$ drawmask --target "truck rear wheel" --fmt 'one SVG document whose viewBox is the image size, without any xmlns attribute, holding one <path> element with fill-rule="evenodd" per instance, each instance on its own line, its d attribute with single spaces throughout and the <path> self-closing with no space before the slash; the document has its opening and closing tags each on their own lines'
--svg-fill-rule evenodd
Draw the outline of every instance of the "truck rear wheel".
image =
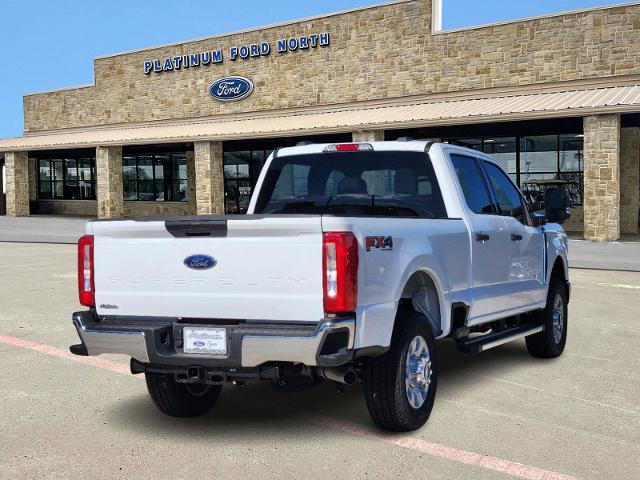
<svg viewBox="0 0 640 480">
<path fill-rule="evenodd" d="M 194 417 L 202 415 L 208 412 L 215 404 L 220 394 L 222 386 L 215 385 L 177 383 L 172 375 L 162 373 L 146 372 L 145 375 L 148 391 L 153 401 L 160 410 L 167 415 L 174 417 Z"/>
<path fill-rule="evenodd" d="M 374 423 L 384 430 L 402 432 L 414 430 L 423 426 L 428 419 L 434 404 L 437 386 L 437 355 L 435 338 L 428 320 L 416 311 L 405 315 L 399 314 L 397 319 L 398 325 L 393 337 L 390 350 L 384 355 L 370 359 L 365 363 L 364 374 L 364 387 L 367 406 Z"/>
<path fill-rule="evenodd" d="M 555 358 L 559 356 L 563 353 L 566 344 L 567 336 L 567 321 L 568 313 L 567 290 L 564 283 L 561 279 L 553 278 L 550 283 L 546 307 L 542 310 L 536 313 L 539 319 L 546 329 L 539 333 L 526 337 L 526 343 L 528 351 L 532 356 L 540 358 Z"/>
</svg>

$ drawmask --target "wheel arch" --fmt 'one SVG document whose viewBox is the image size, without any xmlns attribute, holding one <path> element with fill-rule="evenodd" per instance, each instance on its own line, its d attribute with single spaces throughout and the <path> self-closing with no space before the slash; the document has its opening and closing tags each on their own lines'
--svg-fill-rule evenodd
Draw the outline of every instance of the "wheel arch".
<svg viewBox="0 0 640 480">
<path fill-rule="evenodd" d="M 435 274 L 427 269 L 421 268 L 410 274 L 405 282 L 398 298 L 398 304 L 396 312 L 396 320 L 398 317 L 398 313 L 405 308 L 409 308 L 424 315 L 430 323 L 436 338 L 441 337 L 446 330 L 445 323 L 449 320 L 446 314 L 444 306 L 445 302 L 442 294 L 443 290 Z"/>
<path fill-rule="evenodd" d="M 570 287 L 568 275 L 568 266 L 566 260 L 562 255 L 558 255 L 555 259 L 550 272 L 549 277 L 549 285 L 553 279 L 560 279 L 565 285 L 567 289 L 567 295 L 569 301 L 570 291 Z"/>
</svg>

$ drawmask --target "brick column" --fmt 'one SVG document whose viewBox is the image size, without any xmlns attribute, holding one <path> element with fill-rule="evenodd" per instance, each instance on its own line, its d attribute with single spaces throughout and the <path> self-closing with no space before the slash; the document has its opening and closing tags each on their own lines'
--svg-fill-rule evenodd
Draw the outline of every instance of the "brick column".
<svg viewBox="0 0 640 480">
<path fill-rule="evenodd" d="M 29 216 L 30 212 L 29 203 L 29 185 L 28 156 L 27 152 L 7 152 L 5 156 L 6 190 L 6 212 L 7 216 L 17 217 L 22 216 Z"/>
<path fill-rule="evenodd" d="M 37 188 L 38 184 L 37 180 L 38 172 L 38 160 L 34 158 L 29 158 L 28 161 L 29 183 L 29 197 L 31 202 L 37 200 Z"/>
<path fill-rule="evenodd" d="M 96 152 L 97 195 L 98 215 L 99 219 L 115 219 L 124 217 L 123 186 L 122 147 L 97 147 Z"/>
<path fill-rule="evenodd" d="M 197 215 L 212 215 L 224 213 L 224 192 L 223 169 L 223 146 L 222 142 L 197 142 L 194 145 L 195 159 L 196 198 L 197 210 Z"/>
<path fill-rule="evenodd" d="M 620 223 L 621 233 L 639 233 L 638 225 L 640 209 L 640 128 L 634 127 L 621 129 L 620 179 Z"/>
<path fill-rule="evenodd" d="M 195 151 L 187 151 L 186 154 L 187 176 L 187 202 L 189 206 L 189 214 L 196 214 L 196 189 L 195 156 Z"/>
<path fill-rule="evenodd" d="M 355 142 L 373 142 L 384 141 L 384 130 L 363 130 L 357 131 L 352 132 L 352 140 Z"/>
<path fill-rule="evenodd" d="M 620 116 L 616 114 L 602 115 L 584 117 L 584 154 L 585 158 L 584 183 L 584 234 L 586 240 L 607 241 L 614 241 L 619 239 L 620 235 Z"/>
</svg>

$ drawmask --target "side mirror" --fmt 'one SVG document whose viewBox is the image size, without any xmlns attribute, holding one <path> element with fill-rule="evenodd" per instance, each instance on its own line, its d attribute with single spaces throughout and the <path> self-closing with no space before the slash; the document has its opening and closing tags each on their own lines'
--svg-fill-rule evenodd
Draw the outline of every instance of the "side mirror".
<svg viewBox="0 0 640 480">
<path fill-rule="evenodd" d="M 571 214 L 571 203 L 568 195 L 562 188 L 548 189 L 545 195 L 545 200 L 544 204 L 547 218 L 551 222 L 561 224 L 569 218 Z"/>
<path fill-rule="evenodd" d="M 547 222 L 547 218 L 544 203 L 542 202 L 537 202 L 528 204 L 528 209 L 533 226 L 544 226 Z"/>
<path fill-rule="evenodd" d="M 546 215 L 549 222 L 561 224 L 565 222 L 566 220 L 570 218 L 571 214 L 571 208 L 569 207 L 558 209 L 546 209 Z"/>
<path fill-rule="evenodd" d="M 547 219 L 546 216 L 532 214 L 531 217 L 532 222 L 533 226 L 543 226 L 547 223 Z"/>
</svg>

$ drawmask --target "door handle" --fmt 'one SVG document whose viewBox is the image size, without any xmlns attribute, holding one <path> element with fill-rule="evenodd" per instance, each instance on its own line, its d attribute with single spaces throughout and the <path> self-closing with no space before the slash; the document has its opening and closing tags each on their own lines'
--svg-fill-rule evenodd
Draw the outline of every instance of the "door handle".
<svg viewBox="0 0 640 480">
<path fill-rule="evenodd" d="M 476 235 L 475 237 L 477 242 L 485 242 L 489 240 L 490 240 L 490 235 L 480 232 L 481 233 L 476 233 Z"/>
<path fill-rule="evenodd" d="M 524 238 L 522 236 L 521 234 L 513 233 L 511 235 L 511 240 L 515 242 L 520 241 Z"/>
</svg>

